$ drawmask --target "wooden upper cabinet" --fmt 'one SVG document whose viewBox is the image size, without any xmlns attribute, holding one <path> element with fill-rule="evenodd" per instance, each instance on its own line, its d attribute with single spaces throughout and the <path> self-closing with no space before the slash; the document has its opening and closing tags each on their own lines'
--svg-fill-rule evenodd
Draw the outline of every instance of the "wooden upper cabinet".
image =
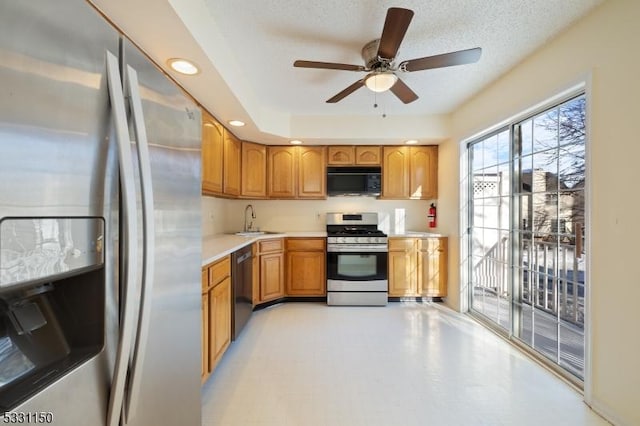
<svg viewBox="0 0 640 426">
<path fill-rule="evenodd" d="M 324 147 L 298 147 L 298 185 L 297 198 L 326 198 L 326 159 Z"/>
<path fill-rule="evenodd" d="M 418 146 L 408 147 L 404 146 L 394 147 L 383 147 L 383 163 L 382 167 L 383 181 L 382 198 L 405 199 L 437 199 L 437 171 L 438 153 L 437 146 Z"/>
<path fill-rule="evenodd" d="M 214 119 L 204 108 L 202 111 L 202 192 L 206 194 L 223 194 L 223 164 L 224 130 L 223 126 Z"/>
<path fill-rule="evenodd" d="M 224 176 L 223 183 L 223 193 L 226 195 L 236 196 L 240 195 L 241 187 L 241 154 L 242 148 L 241 141 L 225 129 L 224 134 L 224 163 L 223 172 Z"/>
<path fill-rule="evenodd" d="M 437 168 L 438 146 L 416 146 L 409 148 L 410 158 L 410 173 L 409 196 L 413 199 L 425 199 L 429 200 L 437 198 Z"/>
<path fill-rule="evenodd" d="M 381 146 L 355 146 L 355 165 L 371 165 L 373 166 L 381 164 Z"/>
<path fill-rule="evenodd" d="M 381 161 L 381 146 L 328 146 L 328 165 L 332 166 L 351 165 L 369 165 L 373 166 L 380 165 Z"/>
<path fill-rule="evenodd" d="M 265 145 L 246 142 L 242 142 L 242 155 L 241 178 L 241 196 L 251 198 L 265 198 L 267 194 L 267 187 L 266 180 L 267 150 Z"/>
<path fill-rule="evenodd" d="M 295 198 L 296 194 L 296 162 L 296 147 L 278 146 L 268 146 L 267 150 L 267 195 L 271 198 Z"/>
<path fill-rule="evenodd" d="M 326 197 L 326 152 L 325 147 L 303 147 L 269 146 L 267 150 L 267 195 L 271 198 L 290 198 L 317 199 Z"/>
<path fill-rule="evenodd" d="M 352 146 L 328 146 L 328 165 L 351 165 L 355 163 L 355 148 Z"/>
<path fill-rule="evenodd" d="M 409 171 L 410 163 L 409 148 L 403 146 L 395 147 L 393 146 L 383 147 L 382 172 L 383 179 L 382 198 L 409 198 Z"/>
</svg>

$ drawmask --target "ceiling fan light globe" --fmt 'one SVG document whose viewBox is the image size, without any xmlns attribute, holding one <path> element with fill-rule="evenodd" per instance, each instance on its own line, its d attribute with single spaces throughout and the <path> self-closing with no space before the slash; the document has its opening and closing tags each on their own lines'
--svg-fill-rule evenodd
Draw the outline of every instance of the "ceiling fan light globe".
<svg viewBox="0 0 640 426">
<path fill-rule="evenodd" d="M 383 72 L 381 73 L 373 73 L 367 76 L 365 80 L 365 84 L 370 91 L 379 92 L 383 92 L 389 90 L 396 83 L 398 79 L 396 75 L 391 72 Z"/>
</svg>

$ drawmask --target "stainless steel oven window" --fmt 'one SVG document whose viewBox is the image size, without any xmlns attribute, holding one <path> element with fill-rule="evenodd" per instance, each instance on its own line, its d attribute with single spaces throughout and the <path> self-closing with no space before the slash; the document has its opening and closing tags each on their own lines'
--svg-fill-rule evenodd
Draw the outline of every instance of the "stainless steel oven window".
<svg viewBox="0 0 640 426">
<path fill-rule="evenodd" d="M 354 281 L 387 280 L 387 266 L 388 252 L 371 253 L 365 252 L 327 252 L 327 279 L 332 280 Z"/>
<path fill-rule="evenodd" d="M 344 254 L 338 254 L 337 259 L 337 274 L 344 277 L 364 277 L 375 276 L 377 273 L 377 262 L 378 264 L 377 256 L 374 254 L 342 253 Z"/>
</svg>

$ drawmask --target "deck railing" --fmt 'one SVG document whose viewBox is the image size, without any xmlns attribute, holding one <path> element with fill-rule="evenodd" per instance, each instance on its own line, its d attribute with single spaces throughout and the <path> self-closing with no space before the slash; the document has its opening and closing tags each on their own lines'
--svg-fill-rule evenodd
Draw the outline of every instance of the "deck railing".
<svg viewBox="0 0 640 426">
<path fill-rule="evenodd" d="M 523 240 L 521 246 L 522 262 L 515 275 L 520 283 L 521 302 L 555 315 L 566 321 L 582 326 L 584 322 L 584 269 L 581 258 L 576 255 L 575 245 L 561 242 L 538 240 Z M 498 297 L 508 299 L 510 294 L 508 278 L 509 274 L 508 261 L 509 239 L 505 237 L 496 242 L 473 267 L 473 286 L 482 288 Z"/>
</svg>

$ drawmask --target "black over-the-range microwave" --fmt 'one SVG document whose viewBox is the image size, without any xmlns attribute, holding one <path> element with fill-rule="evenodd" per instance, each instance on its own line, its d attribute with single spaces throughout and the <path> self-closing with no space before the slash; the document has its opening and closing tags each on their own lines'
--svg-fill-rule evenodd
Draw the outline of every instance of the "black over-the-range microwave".
<svg viewBox="0 0 640 426">
<path fill-rule="evenodd" d="M 344 196 L 348 195 L 367 196 L 379 196 L 381 193 L 381 167 L 327 167 L 327 194 L 330 196 Z"/>
</svg>

